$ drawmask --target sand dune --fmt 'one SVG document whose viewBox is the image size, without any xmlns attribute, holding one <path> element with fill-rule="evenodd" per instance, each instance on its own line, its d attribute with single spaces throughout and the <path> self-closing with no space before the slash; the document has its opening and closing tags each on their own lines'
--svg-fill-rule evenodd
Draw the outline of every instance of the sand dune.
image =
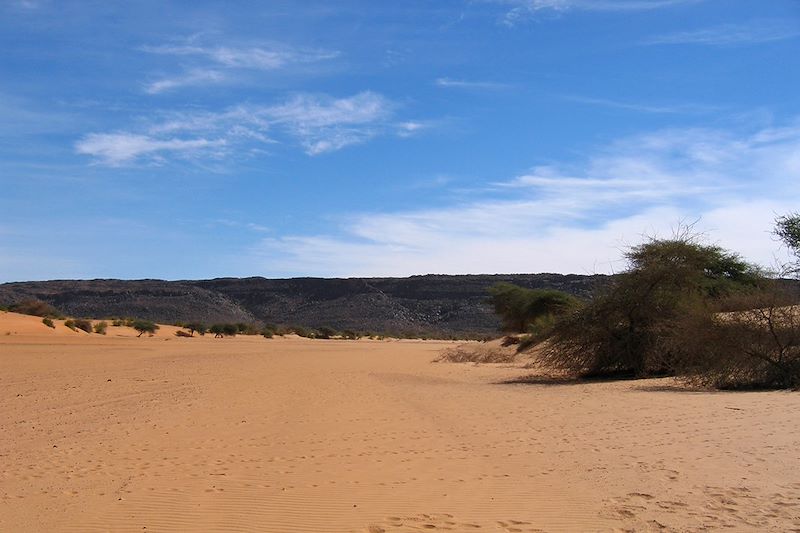
<svg viewBox="0 0 800 533">
<path fill-rule="evenodd" d="M 701 530 L 800 531 L 800 395 L 789 393 L 719 393 L 683 391 L 667 380 L 561 385 L 501 384 L 527 372 L 513 365 L 476 365 L 429 362 L 449 343 L 413 341 L 330 341 L 251 337 L 181 339 L 164 327 L 157 336 L 138 338 L 126 328 L 110 328 L 107 337 L 48 328 L 35 318 L 0 312 L 0 531 L 264 531 L 277 532 L 526 531 Z"/>
</svg>

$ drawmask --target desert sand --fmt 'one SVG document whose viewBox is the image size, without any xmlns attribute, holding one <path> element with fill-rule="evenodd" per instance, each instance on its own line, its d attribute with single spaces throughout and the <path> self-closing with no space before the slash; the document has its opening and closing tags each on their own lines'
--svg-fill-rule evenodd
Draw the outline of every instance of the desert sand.
<svg viewBox="0 0 800 533">
<path fill-rule="evenodd" d="M 741 531 L 800 531 L 800 394 L 783 392 L 730 393 L 687 390 L 668 380 L 559 384 L 508 383 L 530 372 L 514 364 L 431 363 L 449 343 L 429 341 L 356 341 L 247 337 L 228 339 L 174 337 L 174 328 L 163 327 L 156 336 L 137 338 L 132 330 L 110 327 L 106 336 L 46 328 L 38 318 L 0 312 L 0 531 L 256 531 L 279 532 L 515 531 L 691 531 L 727 529 Z"/>
</svg>

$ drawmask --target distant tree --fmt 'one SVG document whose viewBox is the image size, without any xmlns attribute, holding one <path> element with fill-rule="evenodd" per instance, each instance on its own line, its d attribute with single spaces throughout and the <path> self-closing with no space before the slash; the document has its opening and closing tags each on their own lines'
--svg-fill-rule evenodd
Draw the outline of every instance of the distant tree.
<svg viewBox="0 0 800 533">
<path fill-rule="evenodd" d="M 492 286 L 489 290 L 491 303 L 496 313 L 501 318 L 503 330 L 508 332 L 521 333 L 529 332 L 531 326 L 545 317 L 561 314 L 575 307 L 580 303 L 575 297 L 561 291 L 545 289 L 529 289 L 505 282 L 501 282 Z"/>
<path fill-rule="evenodd" d="M 192 337 L 196 331 L 201 337 L 206 333 L 207 329 L 206 325 L 200 322 L 191 322 L 184 325 L 184 328 L 189 330 Z"/>
<path fill-rule="evenodd" d="M 302 326 L 293 325 L 286 328 L 286 332 L 295 334 L 301 337 L 308 338 L 314 338 L 315 333 L 308 329 Z"/>
<path fill-rule="evenodd" d="M 209 332 L 214 334 L 214 338 L 221 338 L 227 336 L 236 336 L 239 330 L 238 326 L 235 324 L 214 324 L 209 328 Z"/>
<path fill-rule="evenodd" d="M 793 213 L 788 215 L 780 217 L 776 220 L 775 235 L 780 238 L 787 247 L 794 258 L 793 262 L 787 265 L 784 274 L 800 274 L 800 213 Z"/>
<path fill-rule="evenodd" d="M 332 328 L 327 326 L 321 326 L 317 331 L 316 338 L 323 339 L 329 339 L 333 337 L 338 335 L 338 332 Z"/>
<path fill-rule="evenodd" d="M 257 335 L 261 333 L 261 329 L 254 324 L 242 323 L 237 323 L 236 326 L 238 334 L 249 335 Z"/>
<path fill-rule="evenodd" d="M 141 337 L 145 333 L 152 335 L 159 329 L 158 325 L 150 321 L 141 319 L 136 319 L 132 321 L 131 327 L 140 333 L 137 337 Z"/>
</svg>

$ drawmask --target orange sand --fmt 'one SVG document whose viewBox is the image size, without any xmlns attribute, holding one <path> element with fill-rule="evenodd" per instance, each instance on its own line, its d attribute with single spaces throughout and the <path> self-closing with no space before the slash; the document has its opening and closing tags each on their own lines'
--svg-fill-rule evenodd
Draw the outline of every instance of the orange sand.
<svg viewBox="0 0 800 533">
<path fill-rule="evenodd" d="M 561 385 L 505 385 L 500 382 L 526 373 L 515 366 L 430 363 L 447 343 L 414 341 L 330 341 L 251 337 L 181 339 L 165 326 L 155 338 L 137 338 L 131 329 L 110 327 L 107 337 L 44 327 L 39 319 L 0 312 L 0 531 L 266 531 L 270 532 L 521 531 L 703 530 L 777 531 L 800 530 L 800 393 L 716 393 L 683 391 L 667 380 Z"/>
</svg>

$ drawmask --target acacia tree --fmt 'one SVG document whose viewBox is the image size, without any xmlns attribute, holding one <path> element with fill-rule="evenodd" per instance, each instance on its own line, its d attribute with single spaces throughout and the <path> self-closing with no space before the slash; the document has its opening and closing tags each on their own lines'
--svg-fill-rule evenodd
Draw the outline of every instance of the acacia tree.
<svg viewBox="0 0 800 533">
<path fill-rule="evenodd" d="M 203 323 L 199 322 L 191 322 L 183 326 L 189 330 L 192 337 L 196 331 L 201 336 L 205 335 L 207 328 Z"/>
<path fill-rule="evenodd" d="M 689 310 L 737 292 L 757 287 L 763 278 L 759 270 L 735 254 L 718 247 L 701 244 L 690 234 L 670 239 L 653 239 L 632 248 L 625 254 L 629 268 L 617 275 L 606 289 L 595 296 L 590 303 L 558 321 L 542 357 L 553 366 L 584 375 L 607 375 L 622 374 L 640 376 L 675 373 L 675 353 L 669 340 L 673 334 L 674 323 Z"/>
<path fill-rule="evenodd" d="M 780 217 L 776 219 L 775 235 L 785 244 L 794 258 L 793 262 L 785 266 L 784 270 L 786 274 L 792 274 L 796 275 L 800 274 L 800 213 L 793 213 Z"/>
<path fill-rule="evenodd" d="M 141 337 L 145 332 L 151 335 L 155 333 L 155 331 L 159 329 L 159 326 L 152 322 L 147 320 L 138 319 L 133 321 L 131 325 L 140 334 L 136 337 Z"/>
</svg>

